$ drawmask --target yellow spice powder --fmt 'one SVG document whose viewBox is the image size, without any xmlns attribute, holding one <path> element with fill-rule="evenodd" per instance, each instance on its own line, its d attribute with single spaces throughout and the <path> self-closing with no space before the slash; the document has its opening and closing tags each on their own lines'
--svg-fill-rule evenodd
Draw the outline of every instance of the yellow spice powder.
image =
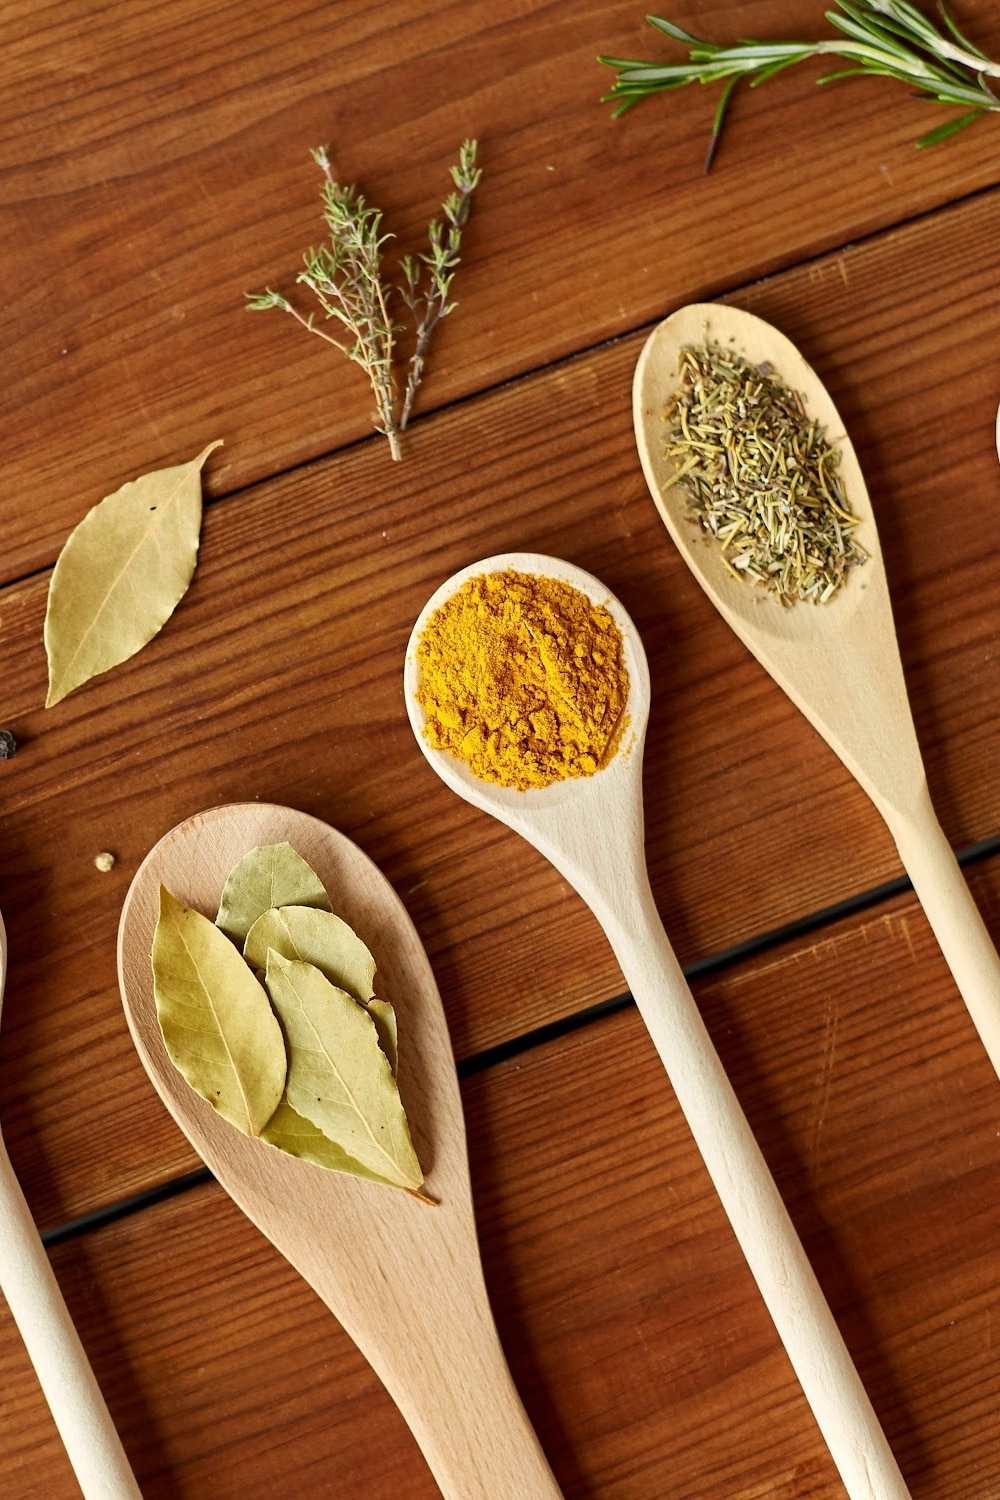
<svg viewBox="0 0 1000 1500">
<path fill-rule="evenodd" d="M 582 592 L 557 579 L 511 571 L 474 576 L 430 616 L 418 645 L 419 686 L 417 696 L 425 715 L 424 735 L 432 746 L 455 755 L 479 778 L 522 790 L 597 772 L 615 755 L 626 720 L 628 684 L 621 633 L 606 607 L 594 605 Z"/>
</svg>

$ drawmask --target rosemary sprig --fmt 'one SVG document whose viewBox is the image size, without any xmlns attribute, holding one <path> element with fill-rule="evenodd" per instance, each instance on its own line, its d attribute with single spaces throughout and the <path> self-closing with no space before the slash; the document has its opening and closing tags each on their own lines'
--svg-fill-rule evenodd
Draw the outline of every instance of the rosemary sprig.
<svg viewBox="0 0 1000 1500">
<path fill-rule="evenodd" d="M 1000 111 L 1000 94 L 988 80 L 1000 77 L 1000 67 L 962 35 L 941 3 L 942 31 L 905 0 L 837 0 L 840 9 L 826 11 L 826 18 L 844 37 L 814 42 L 763 42 L 747 40 L 725 47 L 698 38 L 672 22 L 651 15 L 646 18 L 655 29 L 688 48 L 687 63 L 661 64 L 601 56 L 600 61 L 617 70 L 617 77 L 605 99 L 615 102 L 617 116 L 646 96 L 696 83 L 725 83 L 715 116 L 704 170 L 711 168 L 732 90 L 742 77 L 753 87 L 794 64 L 816 56 L 838 56 L 849 65 L 819 79 L 820 84 L 851 76 L 889 76 L 940 103 L 961 109 L 964 113 L 923 135 L 916 143 L 922 148 L 945 139 L 986 113 Z"/>
<path fill-rule="evenodd" d="M 471 196 L 482 177 L 476 165 L 477 141 L 466 139 L 451 173 L 454 188 L 441 207 L 447 226 L 435 218 L 428 227 L 429 251 L 417 257 L 405 256 L 400 259 L 401 286 L 390 280 L 385 267 L 384 246 L 394 237 L 382 231 L 382 211 L 369 204 L 356 187 L 340 185 L 333 175 L 327 147 L 318 148 L 311 154 L 324 173 L 323 214 L 329 233 L 329 241 L 307 251 L 296 281 L 312 291 L 326 318 L 340 324 L 345 336 L 338 337 L 316 322 L 315 312 L 303 313 L 286 297 L 270 288 L 248 295 L 247 306 L 250 311 L 277 309 L 290 314 L 305 328 L 341 350 L 367 373 L 376 404 L 376 429 L 386 436 L 393 459 L 401 458 L 400 436 L 407 426 L 426 365 L 428 344 L 435 327 L 456 305 L 448 300 L 459 258 L 462 231 L 469 217 Z M 394 307 L 400 299 L 408 308 L 415 326 L 415 345 L 402 404 L 397 413 L 396 348 L 402 329 L 395 319 Z"/>
</svg>

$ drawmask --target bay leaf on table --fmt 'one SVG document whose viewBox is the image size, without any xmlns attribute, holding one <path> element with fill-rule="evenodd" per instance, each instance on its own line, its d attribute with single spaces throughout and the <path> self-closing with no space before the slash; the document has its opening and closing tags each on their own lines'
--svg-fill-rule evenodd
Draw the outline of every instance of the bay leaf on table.
<svg viewBox="0 0 1000 1500">
<path fill-rule="evenodd" d="M 49 676 L 46 707 L 51 707 L 84 682 L 129 658 L 151 640 L 168 620 L 190 584 L 197 560 L 202 514 L 201 468 L 220 442 L 214 442 L 189 463 L 152 472 L 126 484 L 92 508 L 67 539 L 54 568 L 49 588 L 44 630 Z"/>
<path fill-rule="evenodd" d="M 261 1135 L 264 1141 L 285 1153 L 323 1168 L 334 1170 L 392 1186 L 397 1185 L 373 1172 L 352 1157 L 311 1122 L 301 1115 L 283 1098 Z"/>
<path fill-rule="evenodd" d="M 305 859 L 287 842 L 257 846 L 247 853 L 231 871 L 225 883 L 215 924 L 232 939 L 242 945 L 257 919 L 272 908 L 290 906 L 315 908 L 330 912 L 330 900 L 322 883 Z"/>
<path fill-rule="evenodd" d="M 264 989 L 238 951 L 211 920 L 186 906 L 161 886 L 159 913 L 152 946 L 152 965 L 157 1015 L 167 1052 L 188 1083 L 228 1121 L 249 1136 L 260 1136 L 279 1104 L 286 1086 L 287 1058 L 281 1028 Z"/>
<path fill-rule="evenodd" d="M 416 1191 L 423 1180 L 398 1090 L 387 1058 L 381 1049 L 374 1020 L 351 996 L 331 984 L 314 966 L 287 959 L 272 951 L 267 966 L 266 988 L 284 1029 L 288 1050 L 287 1100 L 294 1110 L 316 1125 L 356 1161 L 390 1184 Z"/>
<path fill-rule="evenodd" d="M 319 969 L 332 984 L 348 993 L 359 1003 L 366 1004 L 372 998 L 375 962 L 369 950 L 348 924 L 332 912 L 302 905 L 282 905 L 263 912 L 247 933 L 243 950 L 245 959 L 257 970 L 266 970 L 268 950 L 273 950 L 285 958 L 308 963 Z"/>
</svg>

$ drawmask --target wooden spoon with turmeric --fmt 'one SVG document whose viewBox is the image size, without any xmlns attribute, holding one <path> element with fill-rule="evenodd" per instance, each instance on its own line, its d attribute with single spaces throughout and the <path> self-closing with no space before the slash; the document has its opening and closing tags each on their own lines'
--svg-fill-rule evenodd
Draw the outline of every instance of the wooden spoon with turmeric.
<svg viewBox="0 0 1000 1500">
<path fill-rule="evenodd" d="M 774 1182 L 708 1034 L 656 910 L 645 864 L 642 798 L 642 754 L 650 701 L 649 671 L 639 634 L 625 610 L 597 579 L 564 561 L 533 553 L 509 553 L 489 558 L 456 573 L 434 593 L 415 623 L 406 654 L 404 689 L 409 717 L 419 745 L 436 773 L 458 795 L 512 828 L 548 858 L 587 903 L 605 931 L 672 1084 L 675 1094 L 851 1500 L 907 1500 L 908 1492 L 882 1430 Z M 575 775 L 523 790 L 477 777 L 457 755 L 433 747 L 426 735 L 427 717 L 421 705 L 420 643 L 440 610 L 465 585 L 482 576 L 509 572 L 567 584 L 609 613 L 620 631 L 628 683 L 627 722 L 609 761 L 593 775 Z"/>
</svg>

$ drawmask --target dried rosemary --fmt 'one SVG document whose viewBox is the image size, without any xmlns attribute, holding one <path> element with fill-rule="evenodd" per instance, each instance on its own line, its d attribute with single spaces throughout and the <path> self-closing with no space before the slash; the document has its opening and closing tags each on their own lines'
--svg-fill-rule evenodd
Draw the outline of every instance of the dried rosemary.
<svg viewBox="0 0 1000 1500">
<path fill-rule="evenodd" d="M 849 508 L 839 474 L 839 453 L 828 444 L 824 429 L 807 415 L 800 395 L 789 388 L 768 363 L 755 365 L 739 354 L 710 344 L 680 350 L 680 386 L 665 405 L 664 418 L 669 427 L 665 453 L 675 467 L 667 488 L 679 483 L 688 495 L 687 518 L 720 543 L 723 562 L 736 577 L 755 582 L 787 606 L 801 599 L 823 605 L 843 585 L 849 572 L 868 558 L 852 534 L 859 521 Z"/>
</svg>

